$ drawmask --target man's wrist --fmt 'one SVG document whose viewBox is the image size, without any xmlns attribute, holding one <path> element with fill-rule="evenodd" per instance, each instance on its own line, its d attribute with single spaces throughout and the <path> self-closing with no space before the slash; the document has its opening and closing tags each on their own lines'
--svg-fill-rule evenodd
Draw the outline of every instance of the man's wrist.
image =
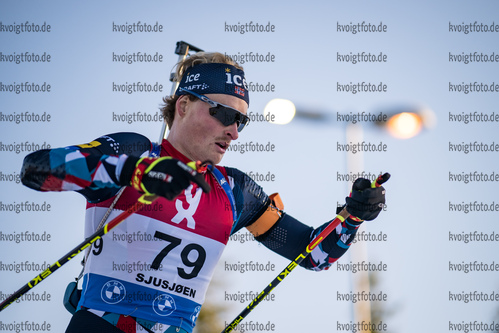
<svg viewBox="0 0 499 333">
<path fill-rule="evenodd" d="M 347 218 L 348 223 L 351 223 L 349 224 L 357 226 L 363 223 L 365 221 L 361 219 L 351 215 Z"/>
<path fill-rule="evenodd" d="M 131 183 L 131 179 L 134 171 L 136 167 L 136 165 L 140 158 L 138 157 L 124 155 L 120 155 L 116 170 L 117 178 L 121 186 L 129 186 Z"/>
<path fill-rule="evenodd" d="M 347 218 L 348 223 L 352 225 L 357 226 L 364 222 L 365 221 L 361 219 L 351 215 Z M 346 206 L 346 204 L 345 204 L 342 206 L 337 208 L 336 214 L 339 214 Z"/>
</svg>

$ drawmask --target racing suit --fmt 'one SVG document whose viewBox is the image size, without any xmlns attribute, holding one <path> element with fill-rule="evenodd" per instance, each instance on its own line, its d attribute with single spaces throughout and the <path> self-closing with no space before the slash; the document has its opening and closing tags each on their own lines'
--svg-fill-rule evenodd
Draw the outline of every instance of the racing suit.
<svg viewBox="0 0 499 333">
<path fill-rule="evenodd" d="M 214 172 L 204 170 L 204 179 L 212 188 L 211 193 L 203 193 L 200 187 L 193 183 L 172 202 L 161 197 L 152 204 L 136 212 L 90 249 L 83 275 L 82 294 L 77 311 L 89 311 L 126 332 L 134 332 L 139 327 L 151 332 L 166 332 L 170 326 L 189 332 L 193 330 L 215 267 L 230 236 L 244 227 L 250 228 L 272 209 L 277 217 L 270 229 L 261 234 L 256 234 L 256 240 L 275 252 L 292 261 L 327 224 L 315 229 L 298 221 L 278 208 L 272 196 L 268 196 L 248 175 L 235 168 L 215 166 L 222 178 L 217 180 Z M 34 152 L 26 156 L 21 174 L 23 184 L 38 191 L 77 191 L 87 198 L 85 225 L 85 237 L 91 235 L 112 203 L 119 189 L 120 164 L 129 156 L 170 156 L 185 163 L 191 162 L 165 139 L 159 147 L 142 135 L 134 133 L 116 133 L 103 136 L 87 144 Z M 340 224 L 301 264 L 304 268 L 317 271 L 329 268 L 349 247 L 360 224 L 349 218 Z M 134 204 L 142 194 L 128 185 L 114 207 L 109 220 Z M 222 186 L 225 181 L 229 184 L 234 200 L 229 199 L 230 195 Z"/>
</svg>

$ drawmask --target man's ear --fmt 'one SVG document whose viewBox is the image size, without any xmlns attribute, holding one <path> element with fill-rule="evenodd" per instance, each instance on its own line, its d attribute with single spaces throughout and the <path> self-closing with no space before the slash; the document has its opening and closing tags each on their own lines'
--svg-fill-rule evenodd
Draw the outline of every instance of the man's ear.
<svg viewBox="0 0 499 333">
<path fill-rule="evenodd" d="M 187 95 L 182 95 L 177 99 L 176 103 L 175 112 L 175 116 L 182 118 L 185 116 L 186 112 L 186 107 L 189 99 Z"/>
</svg>

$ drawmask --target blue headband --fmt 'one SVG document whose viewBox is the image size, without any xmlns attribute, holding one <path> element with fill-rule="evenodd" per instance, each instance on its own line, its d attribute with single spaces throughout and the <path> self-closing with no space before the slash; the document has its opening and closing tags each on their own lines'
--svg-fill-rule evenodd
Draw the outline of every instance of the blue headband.
<svg viewBox="0 0 499 333">
<path fill-rule="evenodd" d="M 249 95 L 247 86 L 243 71 L 231 65 L 220 63 L 204 63 L 189 68 L 183 75 L 178 87 L 200 94 L 223 94 L 235 96 L 243 100 L 249 105 Z M 180 91 L 178 88 L 174 95 L 183 95 L 188 93 Z"/>
</svg>

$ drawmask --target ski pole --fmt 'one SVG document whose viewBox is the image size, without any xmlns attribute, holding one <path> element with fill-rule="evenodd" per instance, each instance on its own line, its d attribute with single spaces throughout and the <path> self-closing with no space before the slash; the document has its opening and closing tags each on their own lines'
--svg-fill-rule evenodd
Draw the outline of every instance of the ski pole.
<svg viewBox="0 0 499 333">
<path fill-rule="evenodd" d="M 198 52 L 202 52 L 203 50 L 183 41 L 178 41 L 176 45 L 175 54 L 179 55 L 178 59 L 177 64 L 184 60 L 186 58 L 190 51 Z M 167 126 L 166 121 L 163 121 L 162 127 L 158 143 L 160 146 L 166 134 Z M 170 79 L 173 82 L 170 96 L 174 94 L 178 86 L 179 82 L 174 82 L 175 74 L 171 72 Z"/>
<path fill-rule="evenodd" d="M 89 247 L 91 247 L 93 243 L 100 239 L 111 230 L 117 226 L 132 214 L 136 212 L 146 205 L 151 204 L 159 197 L 155 195 L 142 195 L 135 204 L 130 207 L 94 233 L 73 249 L 22 287 L 7 298 L 0 304 L 0 311 L 4 310 L 8 306 L 19 298 L 44 280 L 58 269 L 76 256 L 82 251 Z"/>
<path fill-rule="evenodd" d="M 267 296 L 284 278 L 290 274 L 292 270 L 302 262 L 312 251 L 315 248 L 343 221 L 351 215 L 344 207 L 332 222 L 331 221 L 327 227 L 312 240 L 302 253 L 301 253 L 288 265 L 279 274 L 270 284 L 266 286 L 264 290 L 256 296 L 246 308 L 221 332 L 226 333 L 233 331 L 242 320 Z M 371 185 L 372 188 L 380 186 L 390 178 L 390 173 L 386 173 L 379 176 Z"/>
</svg>

